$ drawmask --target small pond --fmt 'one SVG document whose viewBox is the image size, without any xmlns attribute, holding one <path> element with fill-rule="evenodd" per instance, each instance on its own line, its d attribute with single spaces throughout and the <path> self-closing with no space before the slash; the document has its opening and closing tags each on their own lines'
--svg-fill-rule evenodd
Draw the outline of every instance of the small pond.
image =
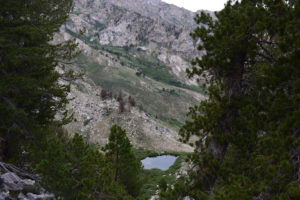
<svg viewBox="0 0 300 200">
<path fill-rule="evenodd" d="M 173 165 L 177 158 L 177 156 L 168 155 L 164 155 L 162 156 L 152 157 L 148 157 L 144 159 L 141 161 L 144 168 L 145 169 L 151 169 L 156 168 L 164 171 L 169 169 L 169 167 Z"/>
</svg>

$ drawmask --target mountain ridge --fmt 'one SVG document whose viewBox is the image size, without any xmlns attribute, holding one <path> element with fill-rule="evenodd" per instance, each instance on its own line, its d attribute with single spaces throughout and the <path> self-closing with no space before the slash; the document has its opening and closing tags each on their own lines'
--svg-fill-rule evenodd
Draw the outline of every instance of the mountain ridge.
<svg viewBox="0 0 300 200">
<path fill-rule="evenodd" d="M 61 33 L 57 35 L 56 41 L 64 41 L 71 38 L 76 38 L 82 53 L 77 59 L 73 67 L 75 71 L 85 71 L 85 79 L 71 83 L 71 89 L 70 97 L 75 98 L 68 106 L 69 112 L 74 114 L 75 120 L 65 127 L 71 132 L 80 132 L 85 135 L 88 141 L 103 146 L 107 141 L 109 126 L 115 123 L 122 125 L 128 132 L 129 137 L 136 148 L 144 148 L 156 151 L 181 151 L 190 152 L 193 148 L 178 142 L 177 131 L 187 118 L 185 114 L 190 106 L 206 98 L 196 80 L 187 78 L 185 70 L 190 67 L 189 59 L 202 55 L 196 49 L 197 43 L 189 35 L 194 28 L 180 25 L 174 22 L 155 17 L 145 16 L 146 14 L 137 12 L 140 4 L 149 10 L 148 14 L 158 12 L 157 8 L 151 9 L 152 4 L 163 5 L 163 7 L 175 8 L 174 12 L 193 13 L 158 1 L 153 1 L 151 5 L 147 0 L 132 1 L 84 0 L 76 0 L 73 11 L 68 21 L 61 29 Z M 119 109 L 120 103 L 115 99 L 121 92 L 123 96 L 126 105 L 125 113 L 120 113 Z M 100 98 L 101 90 L 110 91 L 115 98 L 109 100 Z M 129 96 L 135 99 L 137 106 L 132 109 L 127 105 Z M 82 35 L 78 34 L 82 30 L 86 30 Z"/>
</svg>

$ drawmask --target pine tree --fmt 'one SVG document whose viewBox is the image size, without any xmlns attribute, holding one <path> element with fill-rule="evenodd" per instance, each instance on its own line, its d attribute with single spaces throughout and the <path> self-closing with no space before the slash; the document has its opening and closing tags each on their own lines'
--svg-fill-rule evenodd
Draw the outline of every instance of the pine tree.
<svg viewBox="0 0 300 200">
<path fill-rule="evenodd" d="M 63 134 L 60 136 L 56 136 L 50 133 L 46 140 L 42 140 L 34 145 L 39 149 L 33 151 L 30 156 L 33 157 L 31 164 L 35 167 L 36 171 L 41 175 L 44 186 L 47 190 L 53 192 L 58 197 L 70 200 L 76 199 L 81 200 L 108 199 L 132 199 L 127 193 L 124 186 L 114 180 L 112 163 L 107 161 L 104 155 L 97 149 L 90 146 L 84 142 L 83 137 L 76 134 L 72 139 L 66 138 Z"/>
<path fill-rule="evenodd" d="M 138 176 L 141 169 L 141 163 L 137 159 L 132 151 L 132 147 L 128 138 L 125 131 L 121 127 L 117 125 L 113 125 L 110 130 L 109 141 L 107 145 L 106 145 L 104 149 L 106 152 L 106 157 L 113 163 L 114 175 L 114 180 L 124 185 L 129 194 L 133 196 L 133 197 L 137 197 L 142 184 Z"/>
<path fill-rule="evenodd" d="M 203 43 L 199 45 L 198 50 L 205 50 L 204 56 L 193 61 L 194 67 L 188 71 L 189 76 L 198 75 L 207 75 L 208 94 L 209 99 L 190 109 L 191 121 L 186 122 L 180 132 L 183 141 L 188 141 L 191 135 L 196 135 L 200 137 L 194 154 L 190 159 L 195 166 L 189 175 L 189 180 L 177 183 L 174 190 L 170 190 L 168 196 L 161 197 L 168 199 L 181 199 L 188 196 L 198 199 L 216 199 L 220 200 L 249 199 L 300 199 L 300 176 L 299 171 L 300 145 L 299 141 L 300 125 L 299 89 L 300 71 L 299 65 L 300 1 L 241 0 L 243 1 L 229 1 L 224 9 L 216 14 L 217 20 L 213 20 L 210 15 L 203 13 L 196 16 L 196 22 L 203 24 L 192 33 L 193 38 L 200 38 Z"/>
<path fill-rule="evenodd" d="M 76 44 L 72 41 L 67 41 L 60 44 L 55 44 L 52 41 L 55 34 L 66 20 L 72 7 L 72 0 L 26 0 L 22 1 L 16 0 L 0 0 L 0 17 L 0 135 L 2 142 L 1 147 L 4 160 L 16 156 L 13 150 L 17 151 L 18 147 L 22 146 L 22 141 L 27 140 L 33 137 L 36 126 L 46 126 L 53 122 L 55 115 L 59 112 L 64 111 L 65 105 L 68 101 L 66 97 L 70 86 L 58 84 L 58 79 L 64 77 L 54 69 L 59 66 L 63 67 L 66 60 L 72 59 L 77 53 L 75 50 Z M 71 75 L 71 70 L 70 73 L 65 73 Z"/>
</svg>

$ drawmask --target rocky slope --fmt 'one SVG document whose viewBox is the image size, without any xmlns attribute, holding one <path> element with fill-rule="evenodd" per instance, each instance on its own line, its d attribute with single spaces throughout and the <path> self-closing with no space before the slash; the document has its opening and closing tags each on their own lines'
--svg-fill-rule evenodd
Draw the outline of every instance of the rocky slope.
<svg viewBox="0 0 300 200">
<path fill-rule="evenodd" d="M 156 19 L 156 20 L 160 20 L 160 19 L 179 26 L 189 27 L 193 27 L 196 25 L 193 19 L 194 17 L 194 13 L 188 10 L 169 4 L 166 3 L 160 0 L 131 0 L 123 1 L 115 0 L 111 0 L 112 3 L 121 7 L 134 11 L 138 13 L 142 13 L 145 16 Z"/>
<path fill-rule="evenodd" d="M 195 13 L 159 1 L 141 0 L 136 1 L 134 0 L 127 1 L 123 0 L 76 0 L 74 10 L 71 15 L 71 19 L 65 28 L 77 33 L 80 29 L 86 28 L 87 30 L 86 36 L 88 37 L 90 41 L 96 41 L 103 45 L 123 46 L 136 45 L 144 45 L 151 47 L 152 43 L 163 47 L 168 50 L 174 51 L 186 57 L 193 57 L 198 53 L 195 49 L 195 41 L 189 35 L 195 26 L 193 22 L 193 17 Z M 174 21 L 180 21 L 180 23 L 172 22 Z"/>
<path fill-rule="evenodd" d="M 135 147 L 141 147 L 161 151 L 191 151 L 192 148 L 177 142 L 177 131 L 186 119 L 185 114 L 189 107 L 205 98 L 196 80 L 189 80 L 185 73 L 186 68 L 190 67 L 189 60 L 196 56 L 202 56 L 194 49 L 197 43 L 189 35 L 194 26 L 192 18 L 195 13 L 155 0 L 75 0 L 74 8 L 69 20 L 61 29 L 55 40 L 60 41 L 75 37 L 83 53 L 77 59 L 73 67 L 78 71 L 85 71 L 85 78 L 71 83 L 72 89 L 70 96 L 76 98 L 67 106 L 75 115 L 75 121 L 67 126 L 70 132 L 80 132 L 85 133 L 88 140 L 99 145 L 104 145 L 107 139 L 109 128 L 114 123 L 122 125 L 127 131 L 129 136 Z M 100 99 L 100 92 L 104 89 L 112 93 L 112 97 L 122 93 L 125 100 L 130 96 L 136 100 L 136 107 L 126 108 L 124 113 L 119 113 L 119 102 L 114 99 Z M 82 30 L 86 30 L 82 35 L 78 34 Z"/>
<path fill-rule="evenodd" d="M 178 7 L 174 5 L 166 3 L 161 0 L 129 0 L 125 1 L 115 0 L 111 0 L 110 2 L 121 7 L 134 11 L 138 13 L 142 13 L 142 15 L 158 20 L 162 21 L 166 21 L 177 26 L 179 26 L 187 28 L 195 28 L 196 24 L 194 20 L 195 13 L 188 10 L 183 8 Z M 214 17 L 214 13 L 213 12 L 204 10 L 206 12 L 210 14 Z M 198 10 L 200 11 L 195 12 L 198 13 L 203 10 Z"/>
<path fill-rule="evenodd" d="M 115 124 L 118 124 L 125 129 L 132 144 L 135 148 L 141 148 L 161 152 L 174 152 L 178 151 L 183 152 L 190 152 L 194 149 L 188 145 L 178 142 L 177 130 L 158 119 L 156 119 L 139 108 L 135 107 L 130 107 L 127 103 L 125 106 L 125 111 L 120 113 L 119 103 L 116 99 L 107 97 L 106 99 L 103 99 L 99 96 L 101 88 L 95 84 L 92 80 L 85 76 L 81 79 L 77 80 L 71 84 L 71 92 L 68 97 L 73 100 L 69 103 L 68 108 L 69 112 L 74 114 L 74 121 L 65 126 L 70 133 L 80 132 L 85 135 L 86 140 L 90 143 L 98 145 L 100 147 L 105 145 L 108 141 L 110 127 Z"/>
<path fill-rule="evenodd" d="M 16 200 L 14 199 L 23 200 L 46 200 L 55 199 L 54 195 L 46 192 L 39 184 L 39 178 L 36 176 L 28 173 L 18 168 L 13 165 L 0 162 L 0 200 Z"/>
</svg>

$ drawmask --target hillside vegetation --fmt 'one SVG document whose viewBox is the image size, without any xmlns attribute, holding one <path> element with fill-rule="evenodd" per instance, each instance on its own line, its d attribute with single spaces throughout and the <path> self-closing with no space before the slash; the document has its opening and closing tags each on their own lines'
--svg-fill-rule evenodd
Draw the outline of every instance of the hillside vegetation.
<svg viewBox="0 0 300 200">
<path fill-rule="evenodd" d="M 126 129 L 133 144 L 137 148 L 144 147 L 158 152 L 165 151 L 173 151 L 172 146 L 180 146 L 175 151 L 189 151 L 193 149 L 176 141 L 178 137 L 176 133 L 187 119 L 186 112 L 189 107 L 206 98 L 204 87 L 199 86 L 195 78 L 190 80 L 184 71 L 190 66 L 189 58 L 198 54 L 195 50 L 196 41 L 188 36 L 193 26 L 186 27 L 169 21 L 163 18 L 150 17 L 143 13 L 138 13 L 133 7 L 122 6 L 117 2 L 103 0 L 99 1 L 83 1 L 76 0 L 73 9 L 65 25 L 61 27 L 60 33 L 56 35 L 55 41 L 63 41 L 74 37 L 79 44 L 79 48 L 82 52 L 75 60 L 72 70 L 84 73 L 84 81 L 66 82 L 71 84 L 70 96 L 76 98 L 68 104 L 69 113 L 74 115 L 76 120 L 65 126 L 70 132 L 79 132 L 88 138 L 90 142 L 103 146 L 108 137 L 109 127 L 115 123 L 121 124 Z M 118 113 L 118 102 L 110 101 L 119 99 L 120 95 L 123 97 L 124 111 L 123 115 Z M 101 90 L 109 93 L 112 98 L 104 99 L 100 97 Z M 126 103 L 130 96 L 136 103 L 133 108 Z M 140 1 L 136 3 L 143 5 L 145 2 Z M 144 112 L 146 117 L 139 118 Z"/>
<path fill-rule="evenodd" d="M 194 166 L 186 179 L 178 182 L 174 188 L 170 188 L 161 194 L 161 199 L 181 199 L 186 196 L 195 199 L 233 200 L 267 200 L 284 199 L 295 200 L 300 198 L 300 142 L 300 109 L 299 105 L 300 83 L 299 52 L 300 25 L 299 21 L 300 13 L 300 1 L 257 1 L 244 0 L 240 1 L 228 1 L 225 8 L 216 14 L 218 20 L 214 21 L 210 16 L 204 13 L 196 16 L 196 21 L 207 25 L 198 28 L 192 33 L 193 37 L 201 39 L 204 43 L 198 46 L 198 50 L 205 50 L 206 54 L 202 58 L 193 60 L 195 66 L 187 72 L 191 76 L 208 72 L 212 75 L 206 80 L 209 85 L 209 99 L 190 109 L 190 115 L 192 119 L 185 124 L 180 131 L 183 141 L 188 141 L 193 134 L 199 136 L 195 153 L 189 159 Z"/>
<path fill-rule="evenodd" d="M 92 200 L 107 199 L 130 200 L 158 199 L 165 200 L 300 200 L 300 30 L 300 0 L 254 0 L 228 1 L 224 9 L 214 14 L 206 11 L 197 14 L 166 4 L 158 0 L 38 0 L 0 0 L 0 199 L 41 199 Z M 141 158 L 167 154 L 179 156 L 174 165 L 165 171 L 157 169 L 143 170 Z M 197 27 L 190 20 L 193 13 Z M 187 116 L 185 112 L 192 104 Z M 161 15 L 161 8 L 167 12 Z"/>
</svg>

